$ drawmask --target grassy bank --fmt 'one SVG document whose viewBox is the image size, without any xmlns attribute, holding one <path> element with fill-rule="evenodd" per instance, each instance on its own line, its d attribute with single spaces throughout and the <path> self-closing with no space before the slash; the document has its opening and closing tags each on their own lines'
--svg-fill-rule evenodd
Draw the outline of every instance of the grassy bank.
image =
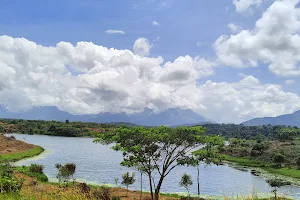
<svg viewBox="0 0 300 200">
<path fill-rule="evenodd" d="M 7 161 L 14 162 L 18 161 L 22 159 L 29 158 L 41 154 L 44 150 L 43 148 L 39 146 L 35 146 L 34 148 L 27 150 L 23 152 L 10 153 L 6 154 L 0 154 L 0 162 L 3 161 Z"/>
<path fill-rule="evenodd" d="M 268 163 L 253 159 L 243 157 L 243 158 L 234 157 L 226 155 L 225 156 L 224 154 L 223 159 L 227 161 L 236 163 L 240 165 L 251 167 L 256 167 L 264 169 L 264 170 L 273 174 L 276 174 L 290 177 L 295 178 L 299 178 L 300 180 L 300 170 L 299 170 L 292 168 L 273 168 L 271 164 L 272 163 Z"/>
</svg>

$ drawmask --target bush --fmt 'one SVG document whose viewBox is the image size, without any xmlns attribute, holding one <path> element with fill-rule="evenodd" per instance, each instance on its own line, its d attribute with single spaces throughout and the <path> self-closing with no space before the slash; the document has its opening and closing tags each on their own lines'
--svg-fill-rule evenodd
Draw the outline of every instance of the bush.
<svg viewBox="0 0 300 200">
<path fill-rule="evenodd" d="M 19 180 L 11 177 L 0 177 L 0 193 L 13 193 L 17 194 L 19 193 L 21 189 L 23 184 L 23 180 Z"/>
<path fill-rule="evenodd" d="M 93 194 L 93 198 L 97 199 L 98 200 L 110 200 L 110 189 L 106 187 L 101 187 L 100 189 L 94 190 L 92 194 Z"/>
<path fill-rule="evenodd" d="M 11 163 L 1 163 L 0 166 L 0 193 L 13 193 L 17 194 L 19 193 L 21 189 L 23 184 L 23 180 L 19 180 L 14 178 L 13 176 L 13 172 L 12 167 L 10 164 Z"/>
<path fill-rule="evenodd" d="M 79 186 L 80 191 L 85 194 L 88 194 L 90 191 L 90 186 L 89 186 L 85 183 L 79 183 L 78 188 Z"/>
<path fill-rule="evenodd" d="M 251 152 L 251 156 L 254 157 L 261 155 L 261 152 L 257 150 L 252 150 Z"/>
<path fill-rule="evenodd" d="M 110 199 L 113 200 L 121 200 L 121 198 L 119 197 L 114 196 Z"/>
<path fill-rule="evenodd" d="M 31 164 L 29 167 L 29 171 L 33 173 L 37 173 L 42 174 L 44 169 L 44 166 L 42 165 L 35 164 Z"/>
</svg>

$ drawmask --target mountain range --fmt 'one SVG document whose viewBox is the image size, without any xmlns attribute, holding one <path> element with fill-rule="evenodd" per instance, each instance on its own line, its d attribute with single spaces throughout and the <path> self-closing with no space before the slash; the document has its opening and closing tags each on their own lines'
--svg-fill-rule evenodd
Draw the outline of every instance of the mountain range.
<svg viewBox="0 0 300 200">
<path fill-rule="evenodd" d="M 167 110 L 160 113 L 154 113 L 152 109 L 147 108 L 142 112 L 133 114 L 119 113 L 118 114 L 106 113 L 87 115 L 74 115 L 64 111 L 59 110 L 57 107 L 35 107 L 25 112 L 21 113 L 10 112 L 3 108 L 0 108 L 0 118 L 24 119 L 27 120 L 47 120 L 64 121 L 68 119 L 70 121 L 95 122 L 98 123 L 111 123 L 120 122 L 129 123 L 146 126 L 159 126 L 163 125 L 170 126 L 176 126 L 184 124 L 199 124 L 210 123 L 211 121 L 189 109 L 184 109 L 172 108 Z"/>
<path fill-rule="evenodd" d="M 275 117 L 271 117 L 257 118 L 252 119 L 243 123 L 242 124 L 250 126 L 266 125 L 270 124 L 271 125 L 280 125 L 295 126 L 300 127 L 300 111 L 298 111 L 291 114 L 288 114 Z"/>
</svg>

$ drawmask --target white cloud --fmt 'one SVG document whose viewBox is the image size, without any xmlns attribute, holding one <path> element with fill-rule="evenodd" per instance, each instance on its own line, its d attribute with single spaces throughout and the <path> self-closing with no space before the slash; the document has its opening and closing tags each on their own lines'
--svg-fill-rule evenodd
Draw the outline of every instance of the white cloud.
<svg viewBox="0 0 300 200">
<path fill-rule="evenodd" d="M 270 7 L 256 23 L 254 30 L 243 30 L 237 34 L 229 36 L 225 35 L 218 38 L 214 45 L 218 59 L 219 64 L 227 65 L 228 66 L 241 68 L 250 67 L 256 67 L 260 64 L 269 64 L 269 70 L 275 74 L 281 76 L 300 76 L 300 69 L 299 65 L 300 59 L 300 37 L 299 33 L 300 25 L 300 9 L 295 6 L 299 3 L 299 0 L 283 0 L 279 1 L 275 1 Z"/>
<path fill-rule="evenodd" d="M 60 109 L 75 114 L 94 114 L 104 112 L 118 113 L 123 112 L 130 113 L 142 111 L 146 107 L 159 111 L 171 108 L 189 108 L 209 118 L 222 122 L 240 122 L 255 117 L 280 115 L 300 109 L 300 97 L 292 93 L 284 92 L 279 85 L 261 83 L 255 77 L 245 75 L 239 82 L 219 82 L 207 81 L 203 84 L 199 84 L 199 80 L 208 77 L 215 72 L 211 62 L 200 57 L 180 56 L 173 61 L 164 62 L 161 57 L 153 58 L 144 56 L 151 50 L 143 51 L 142 56 L 129 50 L 123 50 L 111 49 L 88 42 L 79 42 L 75 45 L 65 42 L 60 42 L 55 46 L 49 47 L 40 45 L 23 38 L 14 38 L 7 36 L 0 36 L 0 65 L 1 69 L 0 76 L 0 103 L 10 110 L 17 111 L 25 110 L 35 106 L 56 106 Z M 69 68 L 79 71 L 81 75 L 75 76 L 70 73 Z M 148 44 L 144 37 L 143 41 Z"/>
<path fill-rule="evenodd" d="M 133 46 L 134 53 L 141 56 L 148 56 L 152 47 L 152 44 L 150 44 L 149 40 L 145 38 L 141 37 L 143 38 L 138 38 L 135 42 Z"/>
<path fill-rule="evenodd" d="M 116 34 L 125 35 L 126 33 L 124 31 L 120 30 L 114 30 L 111 29 L 104 31 L 108 34 L 113 35 L 111 34 Z"/>
<path fill-rule="evenodd" d="M 252 12 L 252 7 L 257 6 L 255 7 L 259 7 L 265 0 L 233 0 L 233 4 L 234 4 L 236 8 L 236 12 L 240 13 L 251 12 Z"/>
<path fill-rule="evenodd" d="M 286 79 L 285 84 L 290 85 L 294 84 L 295 82 L 295 80 L 287 80 Z"/>
<path fill-rule="evenodd" d="M 157 21 L 153 21 L 152 24 L 154 26 L 160 26 L 160 25 Z"/>
<path fill-rule="evenodd" d="M 231 23 L 230 24 L 229 22 L 228 27 L 231 31 L 232 33 L 236 33 L 240 31 L 241 29 L 241 27 L 235 24 Z"/>
</svg>

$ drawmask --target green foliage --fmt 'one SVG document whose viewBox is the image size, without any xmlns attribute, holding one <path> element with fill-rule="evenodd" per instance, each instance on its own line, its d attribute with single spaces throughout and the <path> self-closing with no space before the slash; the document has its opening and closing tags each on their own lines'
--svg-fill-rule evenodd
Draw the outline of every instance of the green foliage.
<svg viewBox="0 0 300 200">
<path fill-rule="evenodd" d="M 44 167 L 43 165 L 33 164 L 32 163 L 29 167 L 29 171 L 33 173 L 43 173 Z"/>
<path fill-rule="evenodd" d="M 76 165 L 72 163 L 68 163 L 64 165 L 58 164 L 57 164 L 54 166 L 58 169 L 57 178 L 59 182 L 59 186 L 62 182 L 65 186 L 69 186 L 68 185 L 70 178 L 73 178 L 73 185 L 75 180 L 74 177 L 74 176 L 76 169 Z"/>
<path fill-rule="evenodd" d="M 279 179 L 270 179 L 266 180 L 267 182 L 270 186 L 271 187 L 273 188 L 272 192 L 273 192 L 275 196 L 274 198 L 277 199 L 277 188 L 281 188 L 280 187 L 288 184 L 288 183 L 283 181 Z"/>
<path fill-rule="evenodd" d="M 128 190 L 129 185 L 130 185 L 134 184 L 135 180 L 135 175 L 133 172 L 131 176 L 129 172 L 126 172 L 126 173 L 122 175 L 122 180 L 121 184 L 126 185 L 126 186 Z"/>
<path fill-rule="evenodd" d="M 116 196 L 114 196 L 110 199 L 113 200 L 121 200 L 121 198 Z"/>
<path fill-rule="evenodd" d="M 279 125 L 274 126 L 270 125 L 256 126 L 250 126 L 231 124 L 204 124 L 206 125 L 201 125 L 206 128 L 206 133 L 209 135 L 218 135 L 228 138 L 226 139 L 233 138 L 251 139 L 258 140 L 273 139 L 277 139 L 281 137 L 280 134 L 283 133 L 287 133 L 287 135 L 284 135 L 283 138 L 287 136 L 289 136 L 286 138 L 288 138 L 300 135 L 300 129 L 296 127 L 279 126 Z"/>
<path fill-rule="evenodd" d="M 276 138 L 281 141 L 291 141 L 298 135 L 300 135 L 300 129 L 296 128 L 290 128 L 292 127 L 286 128 L 287 127 L 276 130 Z"/>
<path fill-rule="evenodd" d="M 282 164 L 285 160 L 285 156 L 283 154 L 279 153 L 275 153 L 273 157 L 273 161 L 278 164 L 279 164 L 280 168 Z"/>
<path fill-rule="evenodd" d="M 7 161 L 14 162 L 22 159 L 32 157 L 40 154 L 45 150 L 41 147 L 38 146 L 34 148 L 26 151 L 25 152 L 21 152 L 15 153 L 5 154 L 1 156 L 0 157 L 0 162 L 3 161 Z"/>
<path fill-rule="evenodd" d="M 192 185 L 193 185 L 193 181 L 191 180 L 191 176 L 185 173 L 184 173 L 182 177 L 181 178 L 181 179 L 179 183 L 180 186 L 185 188 L 188 192 L 189 195 L 189 190 Z"/>
<path fill-rule="evenodd" d="M 99 138 L 94 141 L 106 144 L 113 143 L 116 145 L 112 148 L 117 151 L 122 151 L 124 158 L 121 165 L 134 168 L 147 174 L 149 179 L 150 191 L 153 199 L 153 185 L 155 185 L 155 198 L 157 200 L 160 189 L 165 177 L 175 168 L 179 165 L 184 165 L 189 163 L 191 155 L 190 152 L 197 148 L 201 148 L 201 145 L 208 144 L 209 148 L 213 148 L 216 142 L 224 141 L 218 137 L 204 136 L 205 129 L 199 126 L 195 127 L 182 127 L 172 128 L 161 126 L 163 127 L 153 127 L 149 128 L 141 127 L 134 127 L 130 128 L 126 127 L 121 127 L 112 132 L 103 133 L 99 134 Z M 153 174 L 155 173 L 159 174 L 159 178 L 156 185 L 154 183 Z"/>
<path fill-rule="evenodd" d="M 13 177 L 13 170 L 11 165 L 7 162 L 1 163 L 0 164 L 0 192 L 1 194 L 6 193 L 13 193 L 17 194 L 19 193 L 21 189 L 23 184 L 23 180 L 19 180 Z"/>
<path fill-rule="evenodd" d="M 15 167 L 13 169 L 22 173 L 26 175 L 37 179 L 38 181 L 43 182 L 48 182 L 48 178 L 44 173 L 42 169 L 44 167 L 41 165 L 32 164 L 31 166 L 27 166 Z M 35 167 L 32 167 L 33 166 Z"/>
</svg>

